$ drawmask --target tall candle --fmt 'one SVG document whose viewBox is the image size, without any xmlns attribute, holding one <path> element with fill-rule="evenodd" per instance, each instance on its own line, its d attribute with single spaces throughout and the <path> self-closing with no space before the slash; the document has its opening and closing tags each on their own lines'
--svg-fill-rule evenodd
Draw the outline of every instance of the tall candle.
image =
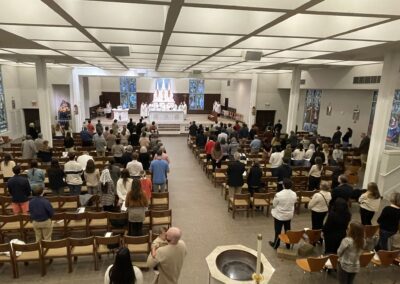
<svg viewBox="0 0 400 284">
<path fill-rule="evenodd" d="M 262 241 L 262 235 L 260 234 L 258 234 L 257 239 L 257 258 L 256 271 L 256 275 L 259 276 L 260 274 L 261 255 Z"/>
</svg>

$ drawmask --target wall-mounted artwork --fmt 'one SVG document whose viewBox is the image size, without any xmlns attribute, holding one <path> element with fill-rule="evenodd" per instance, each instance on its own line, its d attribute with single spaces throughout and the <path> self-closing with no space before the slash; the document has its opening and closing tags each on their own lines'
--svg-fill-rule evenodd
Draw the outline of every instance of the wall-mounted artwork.
<svg viewBox="0 0 400 284">
<path fill-rule="evenodd" d="M 120 103 L 123 109 L 136 109 L 137 107 L 136 83 L 136 78 L 134 77 L 120 77 Z"/>
<path fill-rule="evenodd" d="M 190 79 L 189 82 L 189 110 L 204 110 L 204 90 L 205 92 L 204 84 L 204 80 L 196 79 Z"/>
<path fill-rule="evenodd" d="M 4 132 L 8 130 L 7 116 L 5 99 L 5 95 L 3 86 L 2 73 L 1 68 L 1 64 L 0 67 L 0 132 Z"/>
<path fill-rule="evenodd" d="M 303 130 L 305 131 L 312 132 L 317 131 L 318 127 L 319 116 L 320 108 L 320 103 L 322 92 L 322 90 L 307 90 L 306 92 L 305 105 L 304 113 Z"/>
<path fill-rule="evenodd" d="M 378 95 L 378 91 L 374 91 L 373 96 L 372 104 L 371 109 L 370 117 L 368 126 L 368 130 L 367 132 L 368 136 L 371 136 L 372 130 L 374 119 L 375 112 L 377 99 Z"/>
<path fill-rule="evenodd" d="M 390 116 L 389 126 L 386 140 L 388 145 L 394 146 L 398 146 L 399 144 L 400 128 L 400 90 L 396 90 L 394 96 L 392 110 Z"/>
</svg>

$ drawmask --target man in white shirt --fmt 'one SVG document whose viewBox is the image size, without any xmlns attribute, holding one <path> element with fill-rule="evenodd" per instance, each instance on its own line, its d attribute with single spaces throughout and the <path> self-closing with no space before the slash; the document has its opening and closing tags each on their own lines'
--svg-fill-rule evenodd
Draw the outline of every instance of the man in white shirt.
<svg viewBox="0 0 400 284">
<path fill-rule="evenodd" d="M 83 170 L 87 169 L 86 168 L 86 165 L 88 160 L 93 160 L 93 157 L 89 155 L 89 154 L 86 150 L 84 153 L 77 158 L 76 162 L 80 164 Z"/>
<path fill-rule="evenodd" d="M 297 201 L 297 196 L 295 192 L 291 190 L 292 185 L 292 181 L 289 179 L 283 179 L 283 190 L 277 193 L 276 194 L 273 200 L 273 208 L 271 214 L 274 218 L 275 240 L 268 243 L 276 250 L 280 244 L 279 235 L 281 232 L 283 226 L 285 231 L 286 232 L 291 229 L 291 220 L 294 214 L 295 204 Z M 291 247 L 287 244 L 285 244 L 287 248 Z"/>
<path fill-rule="evenodd" d="M 138 154 L 136 153 L 135 152 L 132 156 L 132 161 L 127 164 L 126 169 L 128 170 L 131 177 L 140 177 L 140 172 L 143 171 L 143 166 L 141 162 L 137 161 L 138 159 Z"/>
<path fill-rule="evenodd" d="M 80 195 L 81 191 L 82 181 L 82 176 L 81 178 L 83 171 L 81 165 L 76 161 L 75 160 L 75 155 L 72 151 L 68 153 L 69 160 L 64 166 L 64 171 L 66 178 L 66 182 L 70 190 L 70 195 Z"/>
<path fill-rule="evenodd" d="M 227 143 L 228 141 L 228 134 L 224 132 L 220 132 L 222 133 L 218 134 L 217 139 L 218 142 L 222 142 L 220 141 L 224 138 Z"/>
</svg>

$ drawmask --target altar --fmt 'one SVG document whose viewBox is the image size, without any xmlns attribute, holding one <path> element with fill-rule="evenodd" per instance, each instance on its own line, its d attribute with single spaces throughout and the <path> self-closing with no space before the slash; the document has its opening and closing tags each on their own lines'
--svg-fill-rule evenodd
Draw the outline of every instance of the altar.
<svg viewBox="0 0 400 284">
<path fill-rule="evenodd" d="M 149 118 L 150 122 L 154 121 L 158 124 L 162 123 L 163 124 L 179 124 L 184 122 L 184 115 L 185 117 L 184 111 L 180 110 L 162 110 L 164 111 L 158 110 L 150 110 L 149 113 Z"/>
<path fill-rule="evenodd" d="M 115 119 L 119 122 L 128 122 L 129 118 L 128 111 L 128 109 L 112 109 L 114 118 Z"/>
</svg>

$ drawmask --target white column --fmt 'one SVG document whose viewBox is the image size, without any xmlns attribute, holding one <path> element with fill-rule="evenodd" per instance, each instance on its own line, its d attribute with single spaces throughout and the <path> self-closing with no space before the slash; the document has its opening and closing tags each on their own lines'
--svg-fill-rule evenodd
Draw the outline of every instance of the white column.
<svg viewBox="0 0 400 284">
<path fill-rule="evenodd" d="M 297 120 L 298 107 L 299 105 L 300 92 L 301 70 L 299 66 L 296 66 L 292 72 L 291 88 L 290 93 L 288 112 L 288 114 L 286 126 L 286 132 L 290 134 L 290 131 L 295 131 Z"/>
<path fill-rule="evenodd" d="M 369 182 L 377 182 L 380 166 L 382 154 L 385 148 L 386 139 L 392 106 L 397 83 L 399 79 L 400 56 L 400 52 L 392 52 L 385 54 L 380 85 L 377 100 L 370 144 L 369 153 L 364 176 L 363 188 L 366 188 Z"/>
<path fill-rule="evenodd" d="M 36 72 L 37 87 L 38 101 L 39 112 L 40 118 L 40 126 L 42 135 L 44 140 L 48 140 L 51 147 L 52 145 L 52 129 L 51 125 L 52 121 L 51 112 L 52 114 L 51 107 L 51 100 L 50 93 L 47 87 L 47 75 L 46 62 L 41 58 L 35 62 Z"/>
<path fill-rule="evenodd" d="M 80 77 L 77 68 L 73 68 L 72 73 L 72 94 L 71 98 L 72 118 L 72 126 L 74 131 L 79 133 L 82 129 L 83 122 L 85 121 L 85 106 L 84 102 L 83 83 L 82 77 Z M 78 114 L 75 114 L 75 105 L 77 106 L 78 110 Z"/>
<path fill-rule="evenodd" d="M 255 123 L 255 118 L 256 114 L 253 114 L 252 111 L 253 107 L 256 107 L 257 92 L 258 84 L 258 74 L 253 74 L 252 77 L 251 86 L 250 99 L 250 103 L 249 107 L 250 107 L 248 118 L 247 120 L 249 128 Z"/>
</svg>

